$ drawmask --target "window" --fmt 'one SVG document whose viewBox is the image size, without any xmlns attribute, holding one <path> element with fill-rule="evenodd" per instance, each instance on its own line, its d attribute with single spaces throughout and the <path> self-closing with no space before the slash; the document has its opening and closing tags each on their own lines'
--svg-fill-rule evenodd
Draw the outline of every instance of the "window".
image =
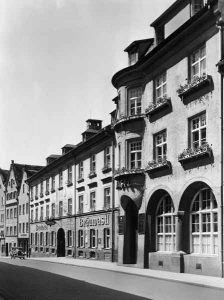
<svg viewBox="0 0 224 300">
<path fill-rule="evenodd" d="M 38 218 L 38 208 L 36 208 L 35 213 L 35 219 L 37 222 Z"/>
<path fill-rule="evenodd" d="M 49 244 L 49 234 L 47 231 L 45 234 L 45 245 L 48 246 Z"/>
<path fill-rule="evenodd" d="M 111 155 L 110 151 L 111 147 L 109 146 L 105 148 L 104 153 L 104 165 L 106 168 L 110 168 L 111 166 Z"/>
<path fill-rule="evenodd" d="M 166 195 L 160 200 L 159 205 L 157 208 L 156 220 L 157 230 L 157 251 L 168 251 L 170 252 L 175 250 L 175 221 L 173 204 L 171 199 L 169 195 Z"/>
<path fill-rule="evenodd" d="M 35 190 L 35 197 L 38 198 L 38 185 L 36 185 Z"/>
<path fill-rule="evenodd" d="M 17 218 L 17 208 L 14 208 L 14 218 Z"/>
<path fill-rule="evenodd" d="M 104 228 L 104 247 L 105 249 L 109 249 L 110 247 L 110 229 L 108 228 Z"/>
<path fill-rule="evenodd" d="M 52 191 L 55 191 L 55 176 L 52 176 Z"/>
<path fill-rule="evenodd" d="M 96 248 L 96 230 L 94 229 L 90 229 L 90 248 Z"/>
<path fill-rule="evenodd" d="M 49 218 L 49 205 L 46 205 L 46 218 Z"/>
<path fill-rule="evenodd" d="M 29 231 L 29 225 L 30 224 L 26 223 L 26 233 L 30 232 Z"/>
<path fill-rule="evenodd" d="M 46 193 L 49 192 L 49 188 L 50 184 L 49 179 L 48 177 L 46 180 Z"/>
<path fill-rule="evenodd" d="M 218 254 L 218 212 L 217 203 L 211 190 L 209 189 L 203 189 L 198 192 L 194 198 L 192 203 L 191 214 L 191 228 L 192 234 L 191 238 L 192 250 L 193 253 L 208 254 Z"/>
<path fill-rule="evenodd" d="M 25 204 L 23 204 L 22 207 L 22 213 L 24 216 L 25 212 Z"/>
<path fill-rule="evenodd" d="M 164 131 L 160 133 L 155 135 L 154 139 L 155 147 L 155 159 L 157 162 L 161 162 L 167 158 L 167 133 L 168 132 Z"/>
<path fill-rule="evenodd" d="M 121 146 L 122 145 L 118 144 L 118 168 L 121 168 Z"/>
<path fill-rule="evenodd" d="M 23 193 L 25 193 L 25 184 L 23 184 Z"/>
<path fill-rule="evenodd" d="M 79 198 L 79 213 L 83 213 L 84 205 L 83 197 L 85 197 L 83 195 L 79 195 L 78 200 Z"/>
<path fill-rule="evenodd" d="M 206 114 L 201 114 L 203 115 L 198 116 L 190 121 L 191 133 L 191 146 L 194 150 L 202 146 L 206 143 Z"/>
<path fill-rule="evenodd" d="M 59 187 L 60 189 L 63 185 L 63 173 L 61 170 L 59 173 Z"/>
<path fill-rule="evenodd" d="M 78 233 L 78 247 L 84 247 L 84 231 L 83 230 L 79 230 Z"/>
<path fill-rule="evenodd" d="M 191 70 L 191 80 L 198 76 L 200 77 L 206 74 L 206 49 L 205 45 L 203 46 L 194 52 L 193 53 L 190 58 Z"/>
<path fill-rule="evenodd" d="M 130 169 L 141 168 L 142 150 L 142 142 L 140 141 L 136 141 L 134 142 L 130 142 L 129 145 L 129 165 Z"/>
<path fill-rule="evenodd" d="M 128 89 L 128 114 L 131 116 L 141 114 L 141 109 L 142 93 L 142 89 L 143 88 L 140 87 L 136 88 Z"/>
<path fill-rule="evenodd" d="M 68 169 L 68 183 L 72 183 L 72 166 L 69 166 Z"/>
<path fill-rule="evenodd" d="M 40 195 L 43 196 L 43 180 L 40 185 Z"/>
<path fill-rule="evenodd" d="M 21 233 L 21 227 L 22 229 L 21 225 L 23 224 L 19 223 L 19 233 Z"/>
<path fill-rule="evenodd" d="M 59 216 L 63 216 L 63 201 L 59 201 Z"/>
<path fill-rule="evenodd" d="M 56 237 L 55 239 L 56 234 L 53 230 L 51 233 L 51 246 L 55 246 L 55 245 Z"/>
<path fill-rule="evenodd" d="M 44 236 L 43 232 L 40 232 L 40 245 L 43 246 L 44 240 Z"/>
<path fill-rule="evenodd" d="M 44 212 L 44 210 L 42 206 L 40 209 L 40 220 L 43 220 Z"/>
<path fill-rule="evenodd" d="M 29 212 L 29 206 L 27 202 L 26 204 L 26 214 L 30 213 Z"/>
<path fill-rule="evenodd" d="M 192 5 L 191 3 L 192 7 L 192 15 L 196 14 L 198 12 L 203 8 L 204 4 L 204 1 L 206 0 L 192 0 Z"/>
<path fill-rule="evenodd" d="M 162 98 L 167 96 L 167 79 L 166 72 L 165 72 L 159 76 L 155 79 L 155 102 L 156 104 L 158 100 L 159 101 Z"/>
<path fill-rule="evenodd" d="M 70 199 L 72 198 L 68 199 L 68 214 L 72 214 L 72 199 Z"/>
<path fill-rule="evenodd" d="M 110 197 L 111 199 L 110 191 L 110 187 L 106 188 L 104 190 L 104 209 L 109 209 L 110 207 Z"/>
<path fill-rule="evenodd" d="M 25 233 L 25 223 L 22 223 L 22 232 Z"/>
<path fill-rule="evenodd" d="M 30 188 L 30 194 L 32 200 L 33 198 L 33 187 Z"/>
<path fill-rule="evenodd" d="M 67 246 L 70 247 L 72 246 L 72 230 L 68 230 L 67 233 Z"/>
<path fill-rule="evenodd" d="M 78 179 L 82 179 L 84 176 L 84 174 L 83 161 L 79 163 L 78 168 Z"/>
<path fill-rule="evenodd" d="M 14 218 L 13 217 L 13 209 L 10 209 L 10 219 Z"/>
<path fill-rule="evenodd" d="M 134 65 L 138 60 L 138 53 L 136 52 L 131 52 L 133 53 L 129 53 L 129 66 Z"/>
<path fill-rule="evenodd" d="M 4 214 L 1 214 L 1 222 L 4 222 Z"/>
<path fill-rule="evenodd" d="M 36 231 L 35 236 L 35 245 L 38 245 L 38 233 Z"/>
<path fill-rule="evenodd" d="M 96 171 L 96 159 L 95 155 L 92 155 L 90 159 L 90 171 L 91 173 L 95 173 Z"/>
<path fill-rule="evenodd" d="M 91 192 L 90 195 L 90 209 L 91 211 L 95 211 L 96 207 L 96 199 L 95 195 L 96 193 L 95 192 Z"/>
<path fill-rule="evenodd" d="M 30 236 L 31 237 L 30 241 L 31 239 L 30 244 L 33 245 L 34 243 L 34 234 L 32 232 Z"/>
<path fill-rule="evenodd" d="M 35 220 L 34 219 L 34 212 L 35 211 L 31 210 L 31 221 Z"/>
<path fill-rule="evenodd" d="M 18 235 L 17 234 L 17 228 L 18 227 L 14 226 L 14 236 Z"/>
<path fill-rule="evenodd" d="M 9 218 L 9 209 L 6 210 L 6 216 L 8 220 Z"/>
<path fill-rule="evenodd" d="M 55 203 L 52 203 L 51 208 L 52 215 L 50 216 L 55 217 Z"/>
</svg>

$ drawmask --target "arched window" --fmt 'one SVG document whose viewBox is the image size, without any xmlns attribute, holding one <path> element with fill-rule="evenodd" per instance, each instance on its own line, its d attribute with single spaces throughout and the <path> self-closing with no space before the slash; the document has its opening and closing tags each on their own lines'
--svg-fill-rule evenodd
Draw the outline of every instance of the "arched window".
<svg viewBox="0 0 224 300">
<path fill-rule="evenodd" d="M 191 209 L 191 249 L 192 253 L 209 254 L 218 254 L 218 214 L 217 203 L 211 190 L 209 189 L 201 189 L 195 196 L 192 202 Z"/>
<path fill-rule="evenodd" d="M 157 208 L 156 220 L 157 232 L 157 251 L 174 251 L 175 249 L 175 224 L 174 209 L 171 197 L 168 195 L 166 195 L 162 197 L 162 198 L 159 202 L 159 204 Z"/>
</svg>

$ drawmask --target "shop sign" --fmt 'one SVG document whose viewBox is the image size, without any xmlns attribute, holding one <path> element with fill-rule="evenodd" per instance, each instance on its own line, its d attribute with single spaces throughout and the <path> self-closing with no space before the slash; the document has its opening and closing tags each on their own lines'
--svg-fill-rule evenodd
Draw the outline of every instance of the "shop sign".
<svg viewBox="0 0 224 300">
<path fill-rule="evenodd" d="M 39 231 L 48 230 L 48 226 L 46 225 L 40 224 L 42 225 L 36 225 L 36 231 Z"/>
<path fill-rule="evenodd" d="M 81 227 L 98 226 L 110 225 L 110 221 L 109 214 L 105 214 L 107 215 L 103 215 L 94 217 L 95 216 L 84 218 L 80 218 L 79 222 L 79 226 Z"/>
</svg>

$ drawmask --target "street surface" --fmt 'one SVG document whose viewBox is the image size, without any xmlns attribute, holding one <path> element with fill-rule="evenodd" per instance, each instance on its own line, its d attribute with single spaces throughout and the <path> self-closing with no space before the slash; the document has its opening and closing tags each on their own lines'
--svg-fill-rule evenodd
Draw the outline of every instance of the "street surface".
<svg viewBox="0 0 224 300">
<path fill-rule="evenodd" d="M 86 299 L 109 300 L 117 299 L 126 300 L 145 300 L 147 299 L 125 293 L 102 287 L 59 275 L 46 272 L 48 268 L 50 272 L 55 271 L 59 268 L 63 268 L 67 266 L 59 266 L 56 264 L 43 263 L 43 267 L 44 271 L 37 270 L 30 267 L 33 265 L 35 266 L 37 262 L 27 261 L 4 259 L 8 263 L 0 262 L 0 300 L 71 300 L 82 300 Z M 72 272 L 71 268 L 67 267 L 65 272 Z M 72 268 L 74 272 L 79 272 L 80 270 Z M 26 265 L 30 266 L 29 268 L 25 267 Z M 85 273 L 89 271 L 85 269 Z"/>
<path fill-rule="evenodd" d="M 0 297 L 6 295 L 2 291 L 12 295 L 12 297 L 2 298 L 6 300 L 71 300 L 82 300 L 86 299 L 101 300 L 123 299 L 132 300 L 143 300 L 147 299 L 156 300 L 219 300 L 224 299 L 224 286 L 221 288 L 194 283 L 183 282 L 167 279 L 149 277 L 138 274 L 129 274 L 107 269 L 107 270 L 90 267 L 69 264 L 69 260 L 64 259 L 68 264 L 58 263 L 56 258 L 53 262 L 49 262 L 29 259 L 23 260 L 18 259 L 0 258 Z M 182 274 L 177 274 L 179 278 Z"/>
</svg>

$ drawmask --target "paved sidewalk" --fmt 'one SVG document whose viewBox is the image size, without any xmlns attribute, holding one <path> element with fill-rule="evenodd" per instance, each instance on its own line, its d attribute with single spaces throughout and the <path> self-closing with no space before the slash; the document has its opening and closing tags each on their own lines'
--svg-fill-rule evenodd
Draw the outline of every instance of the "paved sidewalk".
<svg viewBox="0 0 224 300">
<path fill-rule="evenodd" d="M 47 258 L 29 258 L 29 260 L 33 260 L 46 261 L 54 263 L 58 263 L 79 266 L 93 268 L 108 270 L 121 273 L 138 275 L 141 276 L 161 279 L 163 280 L 180 282 L 195 285 L 206 287 L 218 288 L 224 290 L 224 278 L 196 275 L 193 274 L 177 273 L 163 271 L 146 269 L 142 269 L 123 266 L 118 266 L 117 263 L 83 259 L 78 259 L 63 257 L 56 257 L 58 258 L 51 257 Z"/>
</svg>

